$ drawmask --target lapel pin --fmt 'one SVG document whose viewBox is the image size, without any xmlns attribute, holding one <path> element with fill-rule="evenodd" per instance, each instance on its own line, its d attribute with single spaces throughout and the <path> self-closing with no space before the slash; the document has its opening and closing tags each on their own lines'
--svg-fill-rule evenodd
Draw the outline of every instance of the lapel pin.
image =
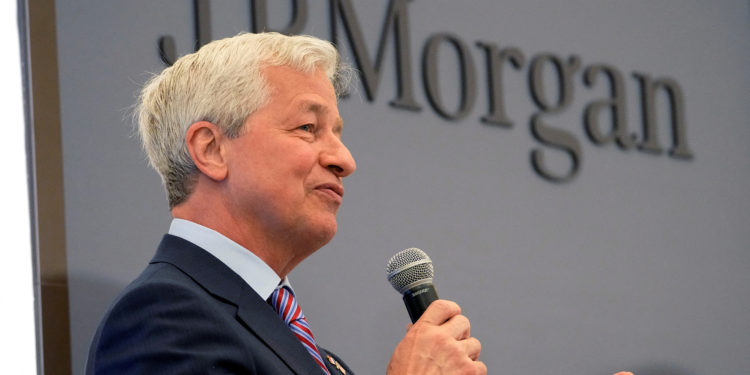
<svg viewBox="0 0 750 375">
<path fill-rule="evenodd" d="M 345 375 L 346 375 L 346 371 L 344 367 L 335 360 L 331 355 L 327 355 L 327 358 L 332 365 L 336 367 L 339 371 Z"/>
</svg>

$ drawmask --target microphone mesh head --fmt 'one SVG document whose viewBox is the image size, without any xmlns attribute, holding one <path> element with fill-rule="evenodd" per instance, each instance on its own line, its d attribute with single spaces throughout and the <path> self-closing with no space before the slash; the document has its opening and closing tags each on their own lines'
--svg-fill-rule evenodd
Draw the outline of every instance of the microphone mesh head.
<svg viewBox="0 0 750 375">
<path fill-rule="evenodd" d="M 408 248 L 397 253 L 388 261 L 386 269 L 388 280 L 391 284 L 399 293 L 403 293 L 414 286 L 426 283 L 432 283 L 434 272 L 432 261 L 423 251 L 417 248 Z"/>
</svg>

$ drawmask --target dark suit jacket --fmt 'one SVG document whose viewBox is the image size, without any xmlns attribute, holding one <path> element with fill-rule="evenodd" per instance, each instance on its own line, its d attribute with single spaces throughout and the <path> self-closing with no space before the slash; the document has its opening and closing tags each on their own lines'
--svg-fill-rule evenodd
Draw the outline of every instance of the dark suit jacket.
<svg viewBox="0 0 750 375">
<path fill-rule="evenodd" d="M 122 292 L 109 308 L 94 337 L 88 358 L 85 374 L 322 374 L 321 370 L 309 354 L 276 313 L 247 283 L 220 261 L 201 248 L 179 237 L 165 235 L 153 259 L 141 275 Z M 331 361 L 329 355 L 351 375 L 351 370 L 337 357 L 321 348 L 320 352 L 332 375 L 342 373 Z"/>
</svg>

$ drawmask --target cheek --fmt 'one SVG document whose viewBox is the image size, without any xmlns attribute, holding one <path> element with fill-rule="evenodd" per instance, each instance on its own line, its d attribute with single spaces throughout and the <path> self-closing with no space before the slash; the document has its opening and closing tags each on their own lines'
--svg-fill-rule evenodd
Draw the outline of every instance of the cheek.
<svg viewBox="0 0 750 375">
<path fill-rule="evenodd" d="M 278 154 L 278 158 L 274 164 L 274 165 L 279 167 L 291 176 L 298 178 L 306 178 L 315 168 L 318 164 L 318 159 L 317 154 L 311 147 L 307 146 L 302 147 L 288 148 L 283 152 Z"/>
<path fill-rule="evenodd" d="M 242 173 L 246 175 L 245 183 L 252 184 L 257 188 L 264 189 L 266 194 L 277 195 L 289 195 L 299 191 L 301 187 L 307 188 L 308 177 L 313 173 L 318 164 L 318 153 L 310 143 L 297 139 L 288 139 L 283 141 L 269 142 L 257 142 L 247 148 L 248 152 L 237 162 L 237 167 L 242 169 Z"/>
<path fill-rule="evenodd" d="M 316 179 L 311 177 L 313 168 L 315 164 L 312 158 L 303 153 L 295 152 L 290 152 L 286 153 L 275 153 L 262 164 L 253 163 L 253 167 L 264 172 L 258 176 L 261 180 L 255 181 L 262 187 L 263 193 L 267 195 L 278 204 L 284 205 L 289 204 L 293 206 L 299 204 L 304 200 L 316 183 Z"/>
</svg>

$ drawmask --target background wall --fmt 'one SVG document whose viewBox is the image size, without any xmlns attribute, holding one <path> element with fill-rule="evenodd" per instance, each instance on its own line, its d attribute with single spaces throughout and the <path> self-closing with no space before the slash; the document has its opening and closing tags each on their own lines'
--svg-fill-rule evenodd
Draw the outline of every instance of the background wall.
<svg viewBox="0 0 750 375">
<path fill-rule="evenodd" d="M 423 109 L 414 113 L 387 105 L 396 95 L 393 44 L 387 46 L 381 84 L 371 103 L 357 81 L 354 93 L 339 105 L 346 124 L 344 139 L 357 159 L 359 170 L 347 180 L 338 237 L 292 272 L 291 279 L 321 344 L 338 352 L 359 374 L 382 373 L 408 319 L 399 295 L 385 281 L 384 264 L 393 253 L 412 245 L 423 249 L 435 260 L 437 289 L 442 297 L 458 301 L 472 321 L 472 332 L 483 341 L 483 359 L 493 374 L 606 374 L 626 368 L 639 374 L 737 375 L 750 369 L 750 199 L 750 106 L 746 105 L 750 92 L 750 8 L 747 1 L 630 1 L 626 2 L 513 0 L 468 2 L 415 0 L 407 3 L 415 97 Z M 109 301 L 147 264 L 171 219 L 157 173 L 148 169 L 131 125 L 131 107 L 141 83 L 164 67 L 155 49 L 159 36 L 173 35 L 179 55 L 193 51 L 192 3 L 185 1 L 127 1 L 60 0 L 56 2 L 72 361 L 74 373 L 82 372 L 90 338 Z M 553 184 L 539 177 L 530 166 L 530 151 L 541 148 L 555 170 L 565 171 L 570 159 L 558 150 L 540 144 L 530 133 L 530 117 L 538 111 L 530 96 L 528 82 L 529 60 L 542 53 L 580 57 L 583 66 L 605 62 L 622 72 L 626 93 L 626 123 L 642 139 L 638 82 L 630 74 L 635 71 L 676 80 L 683 90 L 688 143 L 695 157 L 688 161 L 589 142 L 581 122 L 584 106 L 609 94 L 602 76 L 593 88 L 584 87 L 581 70 L 573 75 L 573 103 L 561 113 L 545 117 L 550 126 L 567 131 L 581 143 L 582 159 L 579 173 L 567 184 Z M 421 82 L 423 44 L 432 34 L 448 32 L 458 36 L 468 47 L 477 70 L 477 101 L 465 119 L 449 122 L 432 110 Z M 518 70 L 503 68 L 505 104 L 512 128 L 483 124 L 479 118 L 488 112 L 486 62 L 477 40 L 520 48 L 527 60 Z M 250 29 L 250 1 L 223 1 L 210 4 L 211 40 Z M 386 1 L 352 0 L 370 53 L 374 57 L 388 5 Z M 447 46 L 440 52 L 441 93 L 448 109 L 458 108 L 456 56 Z M 303 32 L 330 39 L 329 2 L 307 1 L 309 17 Z M 291 2 L 269 2 L 269 24 L 279 29 L 290 20 Z M 666 148 L 671 144 L 665 98 L 658 99 L 661 144 Z M 557 90 L 552 70 L 544 73 L 551 98 Z"/>
</svg>

